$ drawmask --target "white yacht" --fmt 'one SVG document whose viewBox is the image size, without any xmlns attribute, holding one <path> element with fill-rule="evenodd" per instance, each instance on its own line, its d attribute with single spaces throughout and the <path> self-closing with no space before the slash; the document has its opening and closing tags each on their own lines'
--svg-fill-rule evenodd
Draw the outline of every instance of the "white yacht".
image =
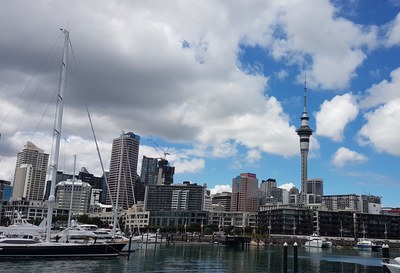
<svg viewBox="0 0 400 273">
<path fill-rule="evenodd" d="M 161 241 L 161 234 L 155 233 L 143 233 L 140 235 L 132 236 L 132 241 L 141 242 L 144 244 L 149 244 L 160 243 Z"/>
<path fill-rule="evenodd" d="M 327 240 L 324 238 L 315 233 L 313 233 L 308 239 L 304 245 L 304 246 L 308 247 L 323 248 L 331 248 L 332 246 L 332 242 Z"/>
<path fill-rule="evenodd" d="M 354 247 L 359 250 L 368 251 L 374 251 L 382 247 L 379 245 L 378 245 L 370 240 L 365 238 L 360 238 L 357 243 Z"/>
<path fill-rule="evenodd" d="M 13 237 L 20 237 L 28 235 L 33 237 L 42 238 L 46 231 L 46 219 L 45 219 L 41 222 L 39 226 L 29 223 L 27 219 L 22 217 L 22 215 L 17 211 L 15 211 L 15 217 L 12 224 L 7 226 L 0 226 L 0 234 L 5 235 L 9 235 Z"/>
<path fill-rule="evenodd" d="M 392 259 L 387 262 L 381 263 L 384 265 L 389 269 L 391 273 L 400 273 L 400 257 L 396 257 L 396 258 L 392 260 Z"/>
</svg>

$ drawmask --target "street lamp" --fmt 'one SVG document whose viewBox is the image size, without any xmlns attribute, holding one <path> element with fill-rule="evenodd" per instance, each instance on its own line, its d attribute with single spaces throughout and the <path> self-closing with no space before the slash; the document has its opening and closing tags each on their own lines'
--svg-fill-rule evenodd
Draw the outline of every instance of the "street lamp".
<svg viewBox="0 0 400 273">
<path fill-rule="evenodd" d="M 341 239 L 342 241 L 343 233 L 342 220 L 341 222 L 340 220 L 340 231 L 339 229 L 340 233 Z"/>
<path fill-rule="evenodd" d="M 295 237 L 296 232 L 295 234 L 296 230 L 295 220 L 294 218 L 293 229 L 293 234 Z"/>
<path fill-rule="evenodd" d="M 387 232 L 388 234 L 387 230 L 387 226 L 385 222 L 385 229 L 384 233 L 385 237 L 385 241 L 387 241 Z"/>
<path fill-rule="evenodd" d="M 268 230 L 268 237 L 270 238 L 272 226 L 271 225 L 271 218 L 269 218 L 269 225 L 267 226 Z"/>
</svg>

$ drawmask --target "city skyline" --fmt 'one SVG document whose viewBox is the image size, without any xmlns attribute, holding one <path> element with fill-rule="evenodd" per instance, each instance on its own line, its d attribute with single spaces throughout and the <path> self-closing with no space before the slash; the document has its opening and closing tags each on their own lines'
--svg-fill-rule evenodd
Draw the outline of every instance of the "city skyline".
<svg viewBox="0 0 400 273">
<path fill-rule="evenodd" d="M 213 188 L 231 190 L 232 179 L 241 173 L 255 173 L 259 180 L 276 179 L 278 186 L 291 182 L 301 190 L 301 160 L 296 129 L 300 127 L 303 108 L 304 73 L 307 75 L 307 108 L 310 128 L 314 130 L 311 136 L 308 158 L 308 179 L 323 178 L 325 194 L 369 194 L 381 196 L 383 206 L 400 206 L 398 199 L 400 175 L 396 168 L 400 161 L 400 126 L 397 121 L 400 117 L 400 69 L 395 56 L 400 55 L 400 2 L 394 0 L 365 2 L 316 0 L 312 1 L 257 1 L 251 2 L 195 1 L 163 3 L 148 1 L 144 3 L 123 3 L 110 1 L 105 4 L 88 1 L 71 5 L 62 1 L 25 3 L 6 2 L 0 13 L 0 28 L 3 34 L 0 38 L 0 179 L 12 180 L 17 153 L 28 140 L 49 153 L 54 116 L 51 100 L 58 81 L 59 60 L 49 61 L 53 55 L 59 58 L 57 39 L 60 27 L 69 29 L 74 54 L 71 54 L 65 120 L 66 127 L 59 165 L 61 170 L 72 173 L 73 155 L 77 154 L 77 166 L 87 167 L 90 172 L 100 176 L 101 170 L 86 113 L 86 104 L 90 111 L 106 169 L 110 162 L 112 139 L 122 131 L 131 131 L 141 136 L 139 157 L 165 157 L 175 167 L 174 184 L 187 180 Z"/>
</svg>

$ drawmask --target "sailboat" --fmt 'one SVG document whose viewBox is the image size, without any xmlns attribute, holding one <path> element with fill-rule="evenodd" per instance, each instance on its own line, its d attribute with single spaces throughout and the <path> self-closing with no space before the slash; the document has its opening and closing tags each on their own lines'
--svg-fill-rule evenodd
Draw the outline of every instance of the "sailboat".
<svg viewBox="0 0 400 273">
<path fill-rule="evenodd" d="M 116 242 L 96 242 L 87 244 L 79 243 L 72 243 L 56 242 L 50 241 L 52 217 L 55 204 L 55 191 L 61 134 L 64 100 L 67 67 L 68 49 L 70 43 L 68 30 L 62 29 L 64 38 L 63 58 L 61 68 L 61 74 L 59 86 L 56 113 L 56 119 L 54 124 L 51 160 L 50 169 L 52 176 L 49 199 L 47 203 L 48 207 L 46 234 L 46 241 L 41 241 L 19 238 L 8 238 L 0 239 L 0 257 L 90 257 L 117 256 L 127 243 L 126 241 Z"/>
</svg>

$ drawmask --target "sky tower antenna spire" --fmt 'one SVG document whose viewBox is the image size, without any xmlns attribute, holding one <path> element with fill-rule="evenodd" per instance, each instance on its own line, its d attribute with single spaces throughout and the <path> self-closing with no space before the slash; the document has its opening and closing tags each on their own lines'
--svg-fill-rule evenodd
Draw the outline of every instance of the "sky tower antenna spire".
<svg viewBox="0 0 400 273">
<path fill-rule="evenodd" d="M 304 111 L 302 112 L 307 112 L 306 109 L 306 102 L 307 84 L 306 86 L 307 82 L 307 76 L 305 71 L 304 78 Z"/>
</svg>

